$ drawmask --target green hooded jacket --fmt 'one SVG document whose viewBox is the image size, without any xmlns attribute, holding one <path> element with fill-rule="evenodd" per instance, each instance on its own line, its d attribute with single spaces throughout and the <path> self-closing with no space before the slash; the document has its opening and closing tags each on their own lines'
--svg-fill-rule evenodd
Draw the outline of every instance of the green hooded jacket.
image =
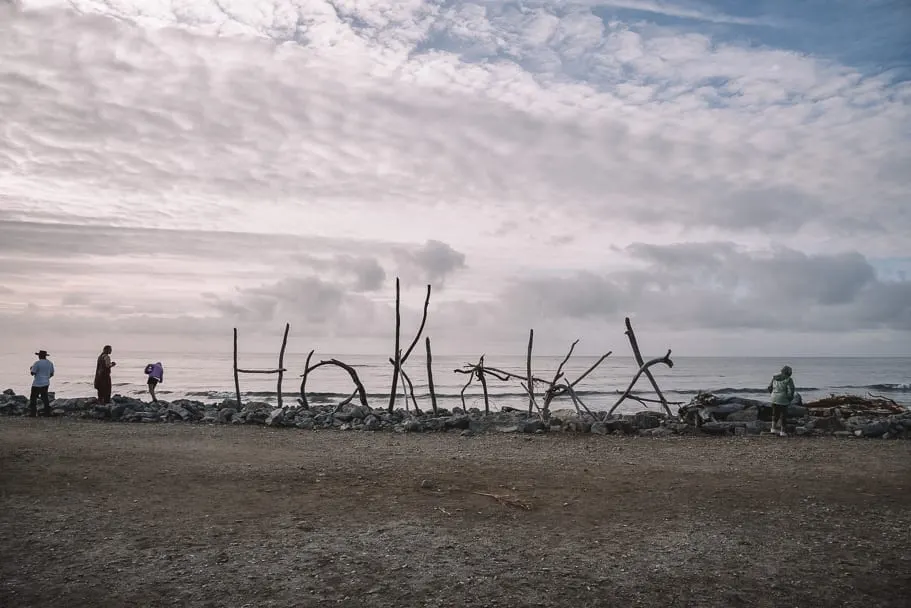
<svg viewBox="0 0 911 608">
<path fill-rule="evenodd" d="M 774 376 L 767 389 L 771 394 L 771 401 L 773 405 L 789 405 L 794 397 L 795 391 L 795 385 L 791 375 L 791 369 L 785 366 L 780 373 Z"/>
</svg>

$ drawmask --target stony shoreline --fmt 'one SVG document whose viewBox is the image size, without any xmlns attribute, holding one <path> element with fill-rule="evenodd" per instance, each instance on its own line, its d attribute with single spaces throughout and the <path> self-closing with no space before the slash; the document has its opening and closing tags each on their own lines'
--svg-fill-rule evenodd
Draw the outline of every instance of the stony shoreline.
<svg viewBox="0 0 911 608">
<path fill-rule="evenodd" d="M 771 424 L 761 402 L 733 397 L 722 398 L 704 393 L 679 409 L 677 418 L 651 410 L 594 419 L 566 409 L 553 411 L 545 422 L 540 416 L 509 408 L 487 414 L 476 408 L 417 412 L 397 409 L 392 412 L 353 404 L 279 407 L 263 402 L 249 402 L 238 408 L 234 399 L 215 404 L 185 399 L 152 403 L 115 394 L 110 405 L 100 405 L 95 398 L 54 399 L 51 404 L 52 415 L 121 422 L 144 423 L 179 422 L 214 424 L 246 424 L 307 430 L 378 431 L 406 433 L 427 432 L 456 432 L 467 436 L 480 433 L 582 433 L 667 437 L 677 435 L 759 435 L 770 430 Z M 810 405 L 790 407 L 787 428 L 788 435 L 851 437 L 893 439 L 911 439 L 911 410 L 861 410 L 839 407 L 820 408 Z M 0 415 L 27 415 L 28 398 L 8 389 L 0 395 Z"/>
</svg>

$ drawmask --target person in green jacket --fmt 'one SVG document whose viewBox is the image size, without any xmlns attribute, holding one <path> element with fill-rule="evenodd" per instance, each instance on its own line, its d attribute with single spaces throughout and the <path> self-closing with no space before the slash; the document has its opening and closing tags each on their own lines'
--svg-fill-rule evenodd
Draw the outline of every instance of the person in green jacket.
<svg viewBox="0 0 911 608">
<path fill-rule="evenodd" d="M 771 395 L 771 401 L 773 412 L 772 434 L 784 437 L 787 436 L 785 429 L 787 410 L 789 405 L 793 399 L 795 394 L 795 386 L 792 376 L 792 369 L 787 365 L 782 368 L 780 373 L 775 375 L 767 388 L 768 391 Z"/>
</svg>

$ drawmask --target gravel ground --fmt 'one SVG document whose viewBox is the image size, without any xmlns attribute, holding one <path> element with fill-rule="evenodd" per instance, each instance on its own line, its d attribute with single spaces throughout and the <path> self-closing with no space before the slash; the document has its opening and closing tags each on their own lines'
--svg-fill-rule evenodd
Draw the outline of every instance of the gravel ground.
<svg viewBox="0 0 911 608">
<path fill-rule="evenodd" d="M 0 606 L 135 606 L 377 606 L 771 606 L 908 606 L 911 586 L 911 442 L 883 440 L 677 437 L 657 439 L 558 434 L 545 436 L 310 432 L 247 426 L 97 423 L 83 420 L 3 418 L 0 424 Z"/>
</svg>

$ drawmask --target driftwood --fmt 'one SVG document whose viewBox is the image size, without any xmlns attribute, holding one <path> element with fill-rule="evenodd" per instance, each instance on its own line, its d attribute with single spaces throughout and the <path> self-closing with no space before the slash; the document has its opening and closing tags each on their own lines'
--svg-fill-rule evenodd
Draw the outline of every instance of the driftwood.
<svg viewBox="0 0 911 608">
<path fill-rule="evenodd" d="M 311 350 L 308 354 L 305 363 L 305 368 L 304 372 L 301 376 L 300 394 L 299 403 L 305 409 L 309 409 L 309 405 L 306 398 L 306 384 L 308 375 L 310 368 L 310 362 L 315 350 Z"/>
<path fill-rule="evenodd" d="M 414 406 L 416 413 L 420 414 L 422 413 L 417 403 L 414 392 L 413 384 L 404 369 L 400 369 L 399 371 L 404 381 L 407 388 L 407 391 L 404 396 L 406 404 L 406 411 L 408 408 L 407 400 L 409 395 Z M 391 358 L 387 359 L 391 364 L 395 365 L 395 361 Z"/>
<path fill-rule="evenodd" d="M 241 399 L 241 395 L 239 381 L 238 356 L 238 332 L 236 326 L 233 330 L 233 367 L 236 396 L 238 410 L 242 409 Z"/>
<path fill-rule="evenodd" d="M 625 320 L 626 330 L 626 334 L 628 338 L 637 363 L 641 370 L 644 363 L 630 319 L 626 316 Z M 668 403 L 650 370 L 646 366 L 644 373 L 655 391 L 661 404 L 668 416 L 672 416 Z M 643 399 L 637 399 L 641 402 L 646 401 Z M 669 357 L 670 351 L 667 352 Z M 672 366 L 672 362 L 669 366 Z"/>
<path fill-rule="evenodd" d="M 290 328 L 290 324 L 287 322 L 284 331 L 283 338 L 279 354 L 278 364 L 277 391 L 277 405 L 280 409 L 283 404 L 282 389 L 284 369 L 284 356 Z"/>
<path fill-rule="evenodd" d="M 529 413 L 536 407 L 544 420 L 549 419 L 549 406 L 553 399 L 557 397 L 572 391 L 572 395 L 580 404 L 577 408 L 581 415 L 583 409 L 594 418 L 594 414 L 581 401 L 573 389 L 577 384 L 594 371 L 612 352 L 608 352 L 602 356 L 582 374 L 575 380 L 571 382 L 565 379 L 563 369 L 572 355 L 579 340 L 573 342 L 567 354 L 558 367 L 553 378 L 549 380 L 533 376 L 531 365 L 531 358 L 533 347 L 533 328 L 529 334 L 529 342 L 526 360 L 526 372 L 524 376 L 486 365 L 483 355 L 477 364 L 466 364 L 461 368 L 452 371 L 459 374 L 468 374 L 469 378 L 462 390 L 462 402 L 464 407 L 464 392 L 476 376 L 481 381 L 484 388 L 485 400 L 485 410 L 489 407 L 485 376 L 491 376 L 502 381 L 519 380 L 522 388 L 529 396 Z M 534 395 L 534 383 L 542 384 L 547 387 L 544 394 L 543 406 L 538 405 Z"/>
<path fill-rule="evenodd" d="M 534 334 L 533 327 L 529 332 L 529 338 L 527 350 L 526 366 L 527 374 L 526 385 L 523 385 L 529 396 L 529 402 L 528 413 L 531 415 L 533 407 L 537 407 L 534 392 L 534 378 L 532 372 L 532 357 Z"/>
<path fill-rule="evenodd" d="M 349 365 L 336 359 L 323 360 L 312 365 L 308 365 L 313 352 L 308 353 L 307 364 L 304 372 L 301 376 L 302 380 L 300 390 L 301 395 L 300 402 L 305 409 L 310 409 L 306 399 L 306 384 L 309 374 L 314 370 L 327 365 L 335 366 L 344 370 L 348 373 L 356 387 L 356 391 L 361 405 L 369 408 L 366 391 L 355 369 Z"/>
<path fill-rule="evenodd" d="M 485 413 L 489 413 L 489 399 L 487 383 L 484 373 L 484 355 L 482 355 L 479 360 L 477 372 L 476 372 L 479 379 L 481 383 L 482 387 L 485 409 Z"/>
<path fill-rule="evenodd" d="M 400 305 L 400 281 L 397 276 L 396 281 L 395 316 L 395 339 L 393 373 L 388 409 L 389 413 L 393 411 L 396 397 L 400 363 L 401 352 L 400 347 L 400 330 L 401 326 Z"/>
<path fill-rule="evenodd" d="M 465 384 L 462 388 L 460 392 L 460 397 L 463 409 L 468 409 L 465 400 L 465 391 L 470 385 L 476 376 L 473 372 L 468 378 L 467 382 Z"/>
<path fill-rule="evenodd" d="M 555 395 L 555 389 L 559 380 L 563 377 L 562 369 L 571 357 L 575 347 L 579 341 L 577 338 L 572 344 L 567 354 L 559 365 L 555 373 L 553 380 L 549 383 L 550 385 L 544 396 L 543 409 L 545 418 L 549 417 L 549 406 Z"/>
<path fill-rule="evenodd" d="M 281 349 L 279 355 L 279 367 L 276 369 L 242 369 L 238 367 L 238 334 L 237 327 L 233 328 L 233 365 L 235 389 L 238 409 L 242 408 L 239 378 L 239 374 L 278 374 L 278 389 L 277 398 L 279 408 L 282 404 L 282 399 L 281 390 L 283 373 L 287 371 L 283 366 L 283 361 L 290 325 L 286 323 Z"/>
<path fill-rule="evenodd" d="M 630 397 L 631 391 L 642 374 L 646 372 L 651 367 L 658 364 L 664 364 L 671 368 L 673 367 L 673 362 L 670 358 L 671 352 L 670 348 L 663 357 L 653 359 L 642 364 L 625 391 L 608 412 L 607 415 L 611 415 L 616 408 L 626 399 Z"/>
<path fill-rule="evenodd" d="M 423 308 L 422 319 L 418 330 L 414 338 L 409 346 L 403 354 L 400 349 L 400 334 L 401 326 L 400 303 L 400 281 L 398 277 L 396 279 L 396 302 L 395 307 L 396 315 L 395 338 L 395 349 L 394 360 L 392 361 L 393 369 L 393 378 L 388 409 L 389 413 L 393 411 L 396 397 L 398 378 L 399 374 L 402 373 L 402 367 L 407 360 L 418 343 L 422 334 L 426 324 L 431 293 L 431 285 L 427 284 L 427 290 Z"/>
<path fill-rule="evenodd" d="M 434 386 L 432 370 L 432 358 L 430 337 L 429 336 L 425 338 L 426 361 L 428 384 L 432 407 L 435 416 L 438 412 L 437 401 Z"/>
</svg>

